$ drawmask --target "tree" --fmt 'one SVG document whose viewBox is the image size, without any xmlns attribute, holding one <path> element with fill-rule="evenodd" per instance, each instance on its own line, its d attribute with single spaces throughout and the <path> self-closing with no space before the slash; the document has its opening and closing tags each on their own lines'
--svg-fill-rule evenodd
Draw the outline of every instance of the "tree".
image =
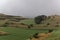
<svg viewBox="0 0 60 40">
<path fill-rule="evenodd" d="M 36 24 L 40 24 L 41 22 L 47 18 L 48 17 L 44 15 L 40 15 L 40 16 L 35 17 L 35 19 L 34 19 Z"/>
<path fill-rule="evenodd" d="M 48 17 L 46 15 L 41 15 L 42 20 L 44 20 Z"/>
</svg>

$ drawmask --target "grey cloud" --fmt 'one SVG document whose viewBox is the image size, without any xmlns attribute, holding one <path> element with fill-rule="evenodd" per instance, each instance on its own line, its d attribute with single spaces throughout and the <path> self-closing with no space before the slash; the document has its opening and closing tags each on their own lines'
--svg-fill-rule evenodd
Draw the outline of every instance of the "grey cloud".
<svg viewBox="0 0 60 40">
<path fill-rule="evenodd" d="M 60 14 L 60 0 L 5 0 L 8 2 L 3 5 L 0 5 L 0 12 L 5 13 L 11 15 L 15 15 L 29 17 L 34 17 L 38 15 L 43 15 L 41 14 L 46 15 L 47 15 Z"/>
</svg>

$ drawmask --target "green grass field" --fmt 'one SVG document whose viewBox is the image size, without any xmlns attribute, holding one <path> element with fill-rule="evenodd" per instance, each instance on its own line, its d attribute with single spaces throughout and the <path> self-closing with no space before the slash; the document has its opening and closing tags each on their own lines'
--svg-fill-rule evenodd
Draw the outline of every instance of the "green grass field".
<svg viewBox="0 0 60 40">
<path fill-rule="evenodd" d="M 35 24 L 34 20 L 32 19 L 27 19 L 25 20 L 21 20 L 20 23 L 29 24 L 27 25 L 31 24 Z"/>
<path fill-rule="evenodd" d="M 25 40 L 30 37 L 34 34 L 38 32 L 42 33 L 43 32 L 47 32 L 49 30 L 37 30 L 33 29 L 35 30 L 31 29 L 24 29 L 20 28 L 8 27 L 4 27 L 0 28 L 1 31 L 4 31 L 9 33 L 9 35 L 1 36 L 0 35 L 0 40 Z M 54 31 L 50 37 L 46 38 L 46 40 L 60 40 L 60 29 L 58 30 L 54 30 Z"/>
<path fill-rule="evenodd" d="M 46 40 L 60 40 L 60 29 L 56 30 L 55 30 L 50 37 L 46 38 Z"/>
<path fill-rule="evenodd" d="M 47 30 L 37 30 L 33 29 L 35 30 L 31 29 L 33 30 L 29 29 L 24 29 L 20 28 L 8 27 L 2 27 L 4 28 L 0 28 L 1 31 L 4 31 L 9 33 L 9 35 L 1 36 L 0 35 L 0 40 L 25 40 L 34 34 L 38 32 L 41 32 L 39 33 L 43 32 L 47 32 Z"/>
</svg>

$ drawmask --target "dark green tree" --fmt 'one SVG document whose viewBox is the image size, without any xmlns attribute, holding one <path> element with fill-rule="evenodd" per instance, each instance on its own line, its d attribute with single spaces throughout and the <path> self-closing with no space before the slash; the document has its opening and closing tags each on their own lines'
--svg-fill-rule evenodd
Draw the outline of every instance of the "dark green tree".
<svg viewBox="0 0 60 40">
<path fill-rule="evenodd" d="M 40 16 L 35 17 L 35 19 L 34 19 L 36 24 L 40 24 L 41 22 L 47 18 L 48 17 L 44 15 L 40 15 Z"/>
</svg>

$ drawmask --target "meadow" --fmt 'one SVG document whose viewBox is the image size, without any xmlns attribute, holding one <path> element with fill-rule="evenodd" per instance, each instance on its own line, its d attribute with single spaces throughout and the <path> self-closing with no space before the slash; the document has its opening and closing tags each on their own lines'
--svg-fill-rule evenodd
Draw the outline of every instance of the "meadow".
<svg viewBox="0 0 60 40">
<path fill-rule="evenodd" d="M 11 21 L 11 19 L 7 20 L 9 19 L 4 20 L 0 20 L 0 31 L 8 32 L 9 34 L 10 35 L 5 35 L 1 36 L 0 34 L 0 40 L 25 40 L 33 36 L 34 34 L 39 32 L 40 33 L 47 33 L 49 29 L 53 29 L 54 30 L 51 35 L 51 36 L 48 37 L 44 40 L 60 40 L 60 16 L 57 17 L 49 19 L 47 19 L 41 22 L 41 24 L 36 24 L 34 21 L 34 19 L 29 19 L 21 20 L 17 22 L 15 21 Z M 29 24 L 33 24 L 33 27 L 29 28 L 28 27 L 28 25 L 31 25 Z M 22 23 L 25 24 L 25 25 L 20 24 Z M 4 25 L 7 24 L 7 26 Z M 27 27 L 24 27 L 26 26 L 27 26 Z M 10 25 L 10 26 L 9 27 L 9 25 Z M 3 26 L 3 27 L 2 28 L 2 26 Z M 19 26 L 19 27 L 18 28 L 18 26 Z"/>
<path fill-rule="evenodd" d="M 46 40 L 60 40 L 60 27 L 58 30 L 54 30 L 54 31 L 51 36 L 45 39 Z"/>
<path fill-rule="evenodd" d="M 1 26 L 0 31 L 4 31 L 9 33 L 9 35 L 1 36 L 0 35 L 0 40 L 25 40 L 29 38 L 34 34 L 38 32 L 42 33 L 43 32 L 47 32 L 47 30 L 39 30 L 31 29 L 33 30 L 29 29 L 25 29 L 12 27 L 2 27 Z"/>
<path fill-rule="evenodd" d="M 33 27 L 31 28 L 33 29 L 37 29 L 39 31 L 38 29 L 40 29 L 40 31 L 44 32 L 49 29 L 53 29 L 54 30 L 51 35 L 51 36 L 48 37 L 44 40 L 60 40 L 60 23 L 59 19 L 60 21 L 60 19 L 55 18 L 51 19 L 47 20 L 49 19 L 42 21 L 42 23 L 37 25 L 38 24 L 35 24 L 33 20 L 22 20 L 21 23 L 28 24 L 33 24 L 35 26 Z M 59 26 L 55 26 L 57 25 L 57 22 L 59 22 L 58 25 Z M 50 23 L 49 24 L 49 25 L 46 24 Z M 45 29 L 45 31 L 41 31 L 44 30 Z"/>
<path fill-rule="evenodd" d="M 35 24 L 34 19 L 28 19 L 24 20 L 21 20 L 20 23 L 23 23 L 28 25 L 31 24 Z"/>
</svg>

